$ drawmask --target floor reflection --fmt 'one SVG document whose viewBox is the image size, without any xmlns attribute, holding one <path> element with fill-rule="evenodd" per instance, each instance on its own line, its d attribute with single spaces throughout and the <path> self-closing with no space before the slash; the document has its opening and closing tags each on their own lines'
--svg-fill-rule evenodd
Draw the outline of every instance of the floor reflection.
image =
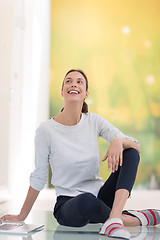
<svg viewBox="0 0 160 240">
<path fill-rule="evenodd" d="M 54 230 L 48 229 L 46 224 L 46 229 L 26 236 L 4 235 L 0 235 L 0 239 L 7 240 L 113 240 L 113 238 L 110 238 L 106 236 L 100 235 L 99 234 L 100 227 L 103 226 L 100 224 L 88 224 L 87 226 L 80 228 L 74 228 L 58 225 Z M 131 240 L 159 240 L 160 238 L 160 226 L 156 227 L 142 227 L 138 226 L 140 227 L 134 227 L 126 228 L 130 231 L 131 235 Z"/>
<path fill-rule="evenodd" d="M 32 235 L 28 236 L 26 236 L 22 237 L 22 240 L 33 240 Z"/>
<path fill-rule="evenodd" d="M 111 238 L 104 236 L 98 234 L 101 225 L 97 224 L 90 224 L 82 228 L 73 228 L 61 226 L 59 225 L 53 235 L 53 240 L 98 240 L 111 239 L 113 240 L 113 238 Z M 138 226 L 140 227 L 132 227 L 128 228 L 131 234 L 131 239 L 134 240 L 156 240 L 160 239 L 160 227 L 144 227 Z"/>
<path fill-rule="evenodd" d="M 156 240 L 160 239 L 160 228 L 156 226 L 157 227 L 153 226 L 155 227 L 147 227 L 145 226 L 143 227 L 139 226 L 141 227 L 129 228 L 129 230 L 131 233 L 131 239 L 134 240 L 146 240 L 144 239 Z"/>
<path fill-rule="evenodd" d="M 101 226 L 101 224 L 89 224 L 83 227 L 79 228 L 77 228 L 67 227 L 59 225 L 56 229 L 56 230 L 53 235 L 53 240 L 59 240 L 63 239 L 68 240 L 87 240 L 98 240 L 100 239 L 100 235 L 98 233 Z"/>
</svg>

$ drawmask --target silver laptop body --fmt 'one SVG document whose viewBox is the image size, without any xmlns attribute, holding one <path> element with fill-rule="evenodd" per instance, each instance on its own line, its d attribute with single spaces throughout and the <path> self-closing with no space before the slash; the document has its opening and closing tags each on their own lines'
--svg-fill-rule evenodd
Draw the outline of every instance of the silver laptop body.
<svg viewBox="0 0 160 240">
<path fill-rule="evenodd" d="M 44 225 L 40 225 L 40 226 L 32 224 L 26 224 L 23 222 L 16 222 L 4 221 L 0 220 L 0 235 L 1 233 L 14 234 L 19 234 L 23 235 L 23 234 L 25 235 L 35 231 L 38 231 L 43 229 Z"/>
</svg>

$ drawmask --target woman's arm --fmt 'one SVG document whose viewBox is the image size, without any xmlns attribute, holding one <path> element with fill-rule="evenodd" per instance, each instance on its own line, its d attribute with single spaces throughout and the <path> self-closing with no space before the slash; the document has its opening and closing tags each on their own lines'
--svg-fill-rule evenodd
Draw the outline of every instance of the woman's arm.
<svg viewBox="0 0 160 240">
<path fill-rule="evenodd" d="M 108 157 L 108 168 L 110 171 L 112 167 L 112 172 L 114 172 L 118 170 L 118 166 L 120 165 L 121 166 L 123 162 L 123 149 L 134 148 L 140 153 L 140 148 L 139 144 L 133 141 L 127 139 L 121 138 L 115 138 L 111 143 L 106 154 L 102 160 L 103 161 L 105 161 Z"/>
<path fill-rule="evenodd" d="M 124 149 L 133 148 L 134 148 L 138 151 L 139 155 L 141 151 L 140 146 L 140 145 L 133 141 L 126 139 L 122 139 L 122 144 Z"/>
<path fill-rule="evenodd" d="M 30 178 L 30 186 L 25 200 L 22 208 L 19 214 L 17 215 L 6 215 L 2 217 L 3 220 L 20 221 L 21 221 L 25 220 L 31 210 L 32 207 L 37 198 L 40 191 L 42 190 L 46 183 L 48 174 L 49 157 L 50 151 L 50 143 L 48 139 L 48 135 L 47 134 L 45 124 L 46 126 L 47 122 L 45 123 L 40 125 L 40 127 L 36 130 L 35 143 L 35 163 L 36 167 L 34 171 L 31 173 Z M 34 188 L 30 187 L 33 186 Z"/>
<path fill-rule="evenodd" d="M 8 215 L 10 214 L 5 215 L 0 219 L 4 220 L 19 221 L 24 221 L 28 215 L 31 210 L 32 207 L 38 196 L 39 193 L 40 192 L 34 189 L 30 186 L 24 203 L 22 208 L 20 212 L 20 214 L 16 215 Z"/>
</svg>

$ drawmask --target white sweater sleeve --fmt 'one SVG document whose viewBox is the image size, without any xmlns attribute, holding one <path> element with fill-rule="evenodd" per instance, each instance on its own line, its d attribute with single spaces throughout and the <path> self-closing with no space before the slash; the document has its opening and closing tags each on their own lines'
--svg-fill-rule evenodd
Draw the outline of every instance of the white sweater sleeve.
<svg viewBox="0 0 160 240">
<path fill-rule="evenodd" d="M 44 187 L 47 181 L 48 174 L 49 156 L 50 151 L 49 146 L 46 135 L 45 134 L 44 128 L 41 126 L 37 129 L 35 139 L 35 170 L 31 173 L 30 178 L 30 183 L 31 187 L 38 191 L 41 191 Z"/>
<path fill-rule="evenodd" d="M 115 127 L 109 122 L 105 119 L 99 115 L 96 114 L 98 119 L 98 126 L 99 132 L 99 136 L 103 138 L 108 142 L 110 143 L 112 142 L 114 138 L 122 138 L 130 140 L 135 142 L 138 143 L 138 141 L 134 138 L 128 136 L 124 134 L 119 130 Z"/>
</svg>

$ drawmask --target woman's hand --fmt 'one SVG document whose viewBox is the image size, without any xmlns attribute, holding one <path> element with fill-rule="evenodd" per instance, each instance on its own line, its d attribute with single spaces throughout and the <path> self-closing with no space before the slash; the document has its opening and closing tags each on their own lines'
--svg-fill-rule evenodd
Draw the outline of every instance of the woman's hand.
<svg viewBox="0 0 160 240">
<path fill-rule="evenodd" d="M 3 216 L 1 219 L 5 221 L 5 220 L 16 221 L 24 221 L 28 215 L 31 210 L 32 207 L 34 203 L 38 196 L 39 193 L 40 192 L 34 189 L 30 186 L 28 191 L 27 196 L 24 203 L 19 215 L 12 215 L 8 214 Z"/>
<path fill-rule="evenodd" d="M 19 214 L 20 215 L 12 215 L 9 214 L 5 215 L 1 218 L 0 219 L 4 221 L 8 220 L 11 221 L 24 221 L 23 217 Z"/>
<path fill-rule="evenodd" d="M 110 172 L 111 169 L 111 165 L 112 167 L 112 172 L 114 172 L 118 170 L 118 167 L 119 165 L 122 166 L 123 160 L 123 139 L 121 138 L 115 138 L 111 143 L 106 154 L 102 160 L 103 161 L 105 161 L 108 157 L 108 168 Z"/>
</svg>

